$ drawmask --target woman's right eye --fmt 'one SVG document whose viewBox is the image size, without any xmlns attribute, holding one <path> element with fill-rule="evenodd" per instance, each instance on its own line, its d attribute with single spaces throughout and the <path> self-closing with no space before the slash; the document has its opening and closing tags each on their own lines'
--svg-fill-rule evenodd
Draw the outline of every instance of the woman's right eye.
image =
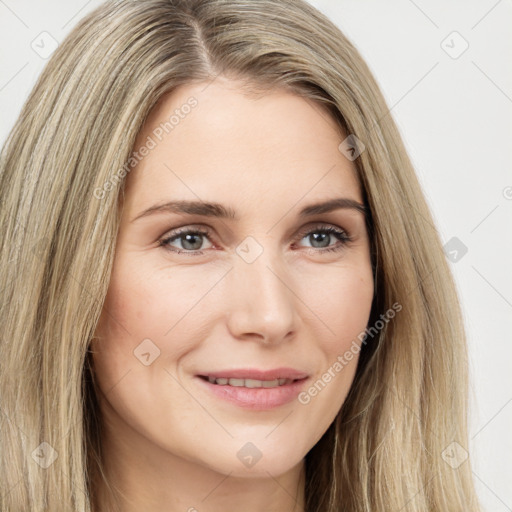
<svg viewBox="0 0 512 512">
<path fill-rule="evenodd" d="M 210 234 L 209 230 L 193 229 L 187 229 L 176 232 L 173 232 L 172 236 L 167 236 L 158 243 L 165 249 L 173 252 L 190 254 L 193 255 L 202 254 L 204 253 L 200 250 L 203 244 L 204 238 L 209 236 Z M 171 246 L 171 242 L 179 242 L 182 247 L 180 248 L 174 248 Z"/>
</svg>

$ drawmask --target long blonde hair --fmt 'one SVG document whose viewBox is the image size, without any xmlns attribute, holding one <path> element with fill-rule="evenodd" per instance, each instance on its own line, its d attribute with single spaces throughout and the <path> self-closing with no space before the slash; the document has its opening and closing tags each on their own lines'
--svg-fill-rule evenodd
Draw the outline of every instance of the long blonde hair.
<svg viewBox="0 0 512 512">
<path fill-rule="evenodd" d="M 85 17 L 57 49 L 38 80 L 4 146 L 0 158 L 0 223 L 2 240 L 0 282 L 0 511 L 97 511 L 94 501 L 96 478 L 102 478 L 101 422 L 95 398 L 94 373 L 88 348 L 95 331 L 109 283 L 119 222 L 123 180 L 111 180 L 129 159 L 137 135 L 155 102 L 179 85 L 212 80 L 219 74 L 243 79 L 248 89 L 263 91 L 282 86 L 326 108 L 346 134 L 354 134 L 364 145 L 364 152 L 354 161 L 369 209 L 372 256 L 376 271 L 376 289 L 370 324 L 395 303 L 403 309 L 363 346 L 351 391 L 334 422 L 306 457 L 306 511 L 313 512 L 400 510 L 414 512 L 479 511 L 468 460 L 461 456 L 467 447 L 467 369 L 465 337 L 455 288 L 438 236 L 406 150 L 374 77 L 355 48 L 332 22 L 303 0 L 119 0 L 104 4 Z M 463 462 L 449 465 L 445 450 L 455 451 Z"/>
</svg>

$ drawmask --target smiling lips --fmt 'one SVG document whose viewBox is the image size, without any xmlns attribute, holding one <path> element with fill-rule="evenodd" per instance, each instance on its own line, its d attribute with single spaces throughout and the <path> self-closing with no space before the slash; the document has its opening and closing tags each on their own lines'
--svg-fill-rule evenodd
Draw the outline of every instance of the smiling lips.
<svg viewBox="0 0 512 512">
<path fill-rule="evenodd" d="M 198 376 L 208 389 L 216 395 L 241 407 L 258 410 L 264 410 L 283 405 L 293 400 L 298 394 L 309 374 L 290 368 L 277 368 L 272 370 L 244 369 L 237 369 L 212 372 Z"/>
</svg>

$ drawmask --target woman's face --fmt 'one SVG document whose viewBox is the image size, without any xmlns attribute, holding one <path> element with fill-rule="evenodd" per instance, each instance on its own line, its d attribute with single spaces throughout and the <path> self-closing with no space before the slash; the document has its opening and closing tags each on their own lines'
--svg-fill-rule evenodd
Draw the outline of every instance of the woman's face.
<svg viewBox="0 0 512 512">
<path fill-rule="evenodd" d="M 95 369 L 101 394 L 102 415 L 120 449 L 138 451 L 144 461 L 149 453 L 152 461 L 182 460 L 231 476 L 264 476 L 281 474 L 298 465 L 331 424 L 344 401 L 355 375 L 360 334 L 367 326 L 373 294 L 369 241 L 364 215 L 355 204 L 364 202 L 354 166 L 337 148 L 344 139 L 333 120 L 317 105 L 289 92 L 275 90 L 256 99 L 244 95 L 235 82 L 219 76 L 213 83 L 182 86 L 156 104 L 134 147 L 139 163 L 126 177 L 126 194 L 109 290 L 93 344 Z M 318 205 L 341 199 L 338 207 L 326 209 Z M 349 350 L 353 358 L 342 357 Z"/>
</svg>

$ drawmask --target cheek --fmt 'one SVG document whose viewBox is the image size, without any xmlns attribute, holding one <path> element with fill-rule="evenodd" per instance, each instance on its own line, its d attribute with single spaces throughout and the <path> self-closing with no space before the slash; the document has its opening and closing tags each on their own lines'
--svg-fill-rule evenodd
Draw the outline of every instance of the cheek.
<svg viewBox="0 0 512 512">
<path fill-rule="evenodd" d="M 147 265 L 138 264 L 137 258 L 119 258 L 115 264 L 105 302 L 99 327 L 99 331 L 103 334 L 105 344 L 120 344 L 128 348 L 134 348 L 133 343 L 139 343 L 144 339 L 161 338 L 163 334 L 169 330 L 176 321 L 176 316 L 183 315 L 184 301 L 183 294 L 179 291 L 182 287 L 177 276 L 173 276 L 173 286 L 168 286 L 168 282 L 160 276 L 155 276 L 155 270 Z"/>
<path fill-rule="evenodd" d="M 316 328 L 316 348 L 320 353 L 322 362 L 319 366 L 319 372 L 311 383 L 298 397 L 298 401 L 308 414 L 306 421 L 310 429 L 315 432 L 314 436 L 317 441 L 334 419 L 342 406 L 351 387 L 355 374 L 364 333 L 368 324 L 373 297 L 373 278 L 370 266 L 336 268 L 330 275 L 325 274 L 321 280 L 317 280 L 315 286 L 310 286 L 310 301 L 313 310 L 318 311 L 318 318 L 315 322 Z"/>
<path fill-rule="evenodd" d="M 96 370 L 99 380 L 106 387 L 113 385 L 129 371 L 133 374 L 149 370 L 155 372 L 157 367 L 171 365 L 193 347 L 193 337 L 186 337 L 186 327 L 199 309 L 193 310 L 200 297 L 205 294 L 212 285 L 214 278 L 205 282 L 194 278 L 194 273 L 168 269 L 165 273 L 150 266 L 139 264 L 136 257 L 116 260 L 104 306 L 92 345 Z M 148 354 L 146 360 L 156 361 L 149 368 L 144 366 L 142 354 Z"/>
<path fill-rule="evenodd" d="M 366 328 L 370 313 L 374 292 L 373 276 L 369 265 L 360 265 L 334 269 L 322 276 L 322 278 L 311 281 L 309 300 L 313 302 L 314 308 L 318 313 L 320 327 L 325 334 L 321 337 L 323 350 L 325 354 L 331 357 L 335 356 L 355 339 Z"/>
<path fill-rule="evenodd" d="M 136 372 L 140 370 L 141 361 L 136 358 L 137 347 L 149 345 L 147 340 L 155 340 L 160 336 L 164 327 L 157 322 L 155 316 L 155 305 L 164 301 L 168 301 L 170 297 L 161 297 L 161 290 L 156 290 L 149 285 L 142 269 L 135 269 L 123 264 L 123 261 L 116 261 L 105 301 L 93 344 L 95 370 L 102 388 L 107 389 L 117 383 L 128 372 Z M 152 358 L 158 352 L 153 348 Z"/>
</svg>

